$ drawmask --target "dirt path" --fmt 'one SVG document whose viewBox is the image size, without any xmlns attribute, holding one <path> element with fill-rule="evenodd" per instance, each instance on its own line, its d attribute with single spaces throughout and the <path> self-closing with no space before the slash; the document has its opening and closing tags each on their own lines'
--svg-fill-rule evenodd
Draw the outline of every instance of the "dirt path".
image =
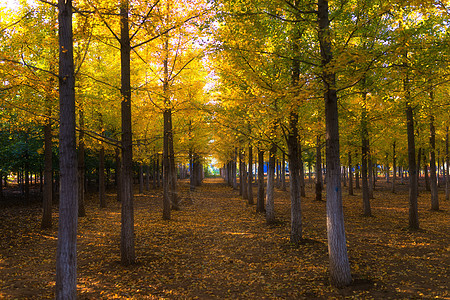
<svg viewBox="0 0 450 300">
<path fill-rule="evenodd" d="M 220 179 L 208 179 L 195 192 L 189 192 L 186 182 L 180 182 L 181 210 L 172 212 L 172 221 L 162 221 L 161 190 L 135 196 L 135 219 L 137 264 L 131 267 L 124 267 L 119 264 L 120 204 L 116 202 L 114 194 L 108 194 L 108 209 L 99 209 L 96 194 L 87 198 L 88 216 L 79 220 L 78 251 L 78 286 L 80 299 L 195 299 L 320 299 L 356 297 L 381 299 L 416 298 L 450 299 L 447 287 L 449 262 L 448 232 L 449 224 L 449 203 L 442 203 L 443 212 L 429 212 L 428 196 L 421 197 L 419 206 L 422 230 L 418 232 L 409 232 L 404 229 L 407 213 L 407 195 L 378 191 L 372 203 L 374 218 L 361 217 L 360 196 L 343 197 L 351 267 L 356 280 L 354 285 L 340 290 L 330 287 L 327 281 L 327 256 L 325 218 L 325 203 L 313 201 L 312 192 L 302 202 L 304 217 L 304 236 L 308 242 L 295 249 L 289 243 L 289 204 L 287 192 L 277 191 L 275 207 L 278 225 L 266 227 L 264 216 L 255 213 L 255 206 L 250 206 Z M 54 271 L 56 247 L 56 230 L 44 231 L 39 230 L 41 211 L 38 205 L 6 207 L 0 211 L 0 299 L 50 299 L 54 297 Z"/>
</svg>

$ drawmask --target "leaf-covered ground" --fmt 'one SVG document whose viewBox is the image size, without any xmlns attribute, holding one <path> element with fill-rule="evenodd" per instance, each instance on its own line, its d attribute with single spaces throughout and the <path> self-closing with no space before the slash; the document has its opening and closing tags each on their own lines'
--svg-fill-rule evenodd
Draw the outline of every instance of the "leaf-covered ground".
<svg viewBox="0 0 450 300">
<path fill-rule="evenodd" d="M 292 247 L 289 241 L 289 200 L 287 192 L 277 191 L 275 204 L 278 223 L 274 226 L 265 226 L 265 218 L 238 196 L 238 192 L 226 186 L 221 179 L 208 179 L 194 192 L 189 192 L 185 182 L 180 182 L 180 194 L 183 200 L 181 211 L 172 211 L 172 221 L 162 221 L 161 191 L 151 191 L 135 197 L 136 251 L 139 263 L 128 268 L 119 264 L 120 207 L 113 194 L 108 195 L 108 209 L 99 209 L 95 194 L 87 198 L 87 217 L 79 220 L 78 251 L 78 294 L 80 299 L 195 299 L 328 299 L 332 298 L 387 299 L 450 299 L 449 282 L 450 259 L 449 234 L 449 205 L 440 193 L 441 212 L 430 212 L 429 194 L 421 193 L 419 208 L 421 231 L 407 231 L 408 205 L 406 185 L 397 195 L 379 188 L 372 203 L 374 217 L 363 217 L 360 190 L 353 196 L 347 196 L 344 190 L 344 202 L 349 255 L 355 284 L 340 290 L 330 286 L 327 279 L 327 257 L 325 203 L 314 201 L 311 186 L 307 197 L 302 200 L 305 243 L 298 248 Z M 0 299 L 42 299 L 54 297 L 56 230 L 42 231 L 40 227 L 41 210 L 38 204 L 1 206 L 0 214 Z"/>
</svg>

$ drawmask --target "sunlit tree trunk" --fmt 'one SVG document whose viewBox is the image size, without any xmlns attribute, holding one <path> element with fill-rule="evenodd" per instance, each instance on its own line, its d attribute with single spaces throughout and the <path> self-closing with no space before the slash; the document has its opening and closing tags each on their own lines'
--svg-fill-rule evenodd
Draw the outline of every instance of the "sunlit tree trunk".
<svg viewBox="0 0 450 300">
<path fill-rule="evenodd" d="M 76 250 L 78 210 L 77 165 L 75 122 L 75 86 L 73 52 L 72 13 L 72 4 L 71 0 L 59 0 L 58 4 L 59 16 L 58 14 L 59 26 L 59 90 L 60 112 L 59 150 L 60 154 L 60 192 L 58 238 L 56 261 L 56 299 L 61 300 L 67 300 L 76 299 L 77 295 L 76 287 L 77 269 L 77 254 Z"/>
<path fill-rule="evenodd" d="M 318 0 L 318 32 L 323 71 L 322 77 L 324 85 L 325 114 L 326 118 L 326 131 L 327 141 L 326 145 L 327 179 L 327 229 L 329 261 L 330 281 L 333 285 L 338 287 L 350 284 L 352 280 L 347 251 L 342 202 L 342 198 L 340 178 L 339 134 L 337 97 L 334 71 L 328 70 L 332 57 L 330 25 L 328 14 L 328 1 L 324 0 Z"/>
<path fill-rule="evenodd" d="M 125 265 L 135 264 L 134 222 L 134 214 L 132 184 L 133 167 L 132 156 L 132 133 L 131 110 L 131 95 L 130 72 L 130 54 L 131 50 L 129 33 L 128 14 L 129 13 L 128 0 L 120 0 L 121 41 L 120 45 L 121 55 L 121 92 L 122 98 L 121 107 L 122 117 L 121 115 L 122 125 L 122 161 L 121 184 L 121 201 L 122 205 L 121 216 L 121 263 Z"/>
</svg>

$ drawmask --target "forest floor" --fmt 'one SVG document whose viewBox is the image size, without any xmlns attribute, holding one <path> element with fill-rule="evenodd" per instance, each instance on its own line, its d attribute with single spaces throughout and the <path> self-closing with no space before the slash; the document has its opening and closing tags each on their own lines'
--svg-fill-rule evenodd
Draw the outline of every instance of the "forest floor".
<svg viewBox="0 0 450 300">
<path fill-rule="evenodd" d="M 277 225 L 267 226 L 263 215 L 255 213 L 255 205 L 250 205 L 220 179 L 206 179 L 203 185 L 190 193 L 186 182 L 180 181 L 181 211 L 172 211 L 172 221 L 162 221 L 162 189 L 135 195 L 135 224 L 137 264 L 129 267 L 121 266 L 119 262 L 120 206 L 112 192 L 108 196 L 108 209 L 99 208 L 96 194 L 89 194 L 87 198 L 87 216 L 79 220 L 78 237 L 78 299 L 318 299 L 450 299 L 449 282 L 450 273 L 449 218 L 450 204 L 439 191 L 441 211 L 430 211 L 430 195 L 422 191 L 419 198 L 420 231 L 408 231 L 408 199 L 406 186 L 399 186 L 399 193 L 393 194 L 380 182 L 371 204 L 374 217 L 362 217 L 361 191 L 356 189 L 355 196 L 348 196 L 344 189 L 344 206 L 349 258 L 354 281 L 353 285 L 340 289 L 331 287 L 328 281 L 327 268 L 328 263 L 326 230 L 325 201 L 314 201 L 312 185 L 308 185 L 307 197 L 302 199 L 304 243 L 297 248 L 289 243 L 289 192 L 277 190 L 275 204 Z M 54 297 L 57 230 L 40 230 L 41 209 L 39 203 L 17 204 L 2 201 L 0 205 L 0 299 L 49 299 Z M 56 224 L 58 215 L 55 207 L 53 216 Z"/>
</svg>

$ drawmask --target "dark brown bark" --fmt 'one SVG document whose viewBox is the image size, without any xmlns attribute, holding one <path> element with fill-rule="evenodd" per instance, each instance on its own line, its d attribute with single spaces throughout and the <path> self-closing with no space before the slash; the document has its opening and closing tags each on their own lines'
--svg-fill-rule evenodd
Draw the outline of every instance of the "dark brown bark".
<svg viewBox="0 0 450 300">
<path fill-rule="evenodd" d="M 265 212 L 264 193 L 264 152 L 262 149 L 258 149 L 258 185 L 257 200 L 256 211 L 261 213 Z"/>
<path fill-rule="evenodd" d="M 168 108 L 164 112 L 164 131 L 163 154 L 163 220 L 170 220 L 171 216 L 171 197 L 171 183 L 172 177 L 170 171 L 169 148 L 169 128 L 171 124 L 171 120 L 170 118 L 171 114 Z"/>
<path fill-rule="evenodd" d="M 418 202 L 417 198 L 418 194 L 418 179 L 416 163 L 415 147 L 414 126 L 414 118 L 413 109 L 410 102 L 409 79 L 407 75 L 404 81 L 404 85 L 406 105 L 407 134 L 408 148 L 409 181 L 409 228 L 413 230 L 419 229 L 418 206 Z M 420 154 L 420 148 L 419 151 Z"/>
<path fill-rule="evenodd" d="M 288 158 L 289 158 L 290 190 L 291 212 L 291 225 L 290 240 L 293 244 L 298 246 L 302 239 L 302 216 L 301 205 L 300 182 L 299 176 L 300 176 L 299 158 L 298 139 L 298 114 L 291 111 L 289 122 L 288 149 L 289 153 Z"/>
<path fill-rule="evenodd" d="M 322 0 L 318 0 L 318 32 L 323 71 L 322 77 L 324 85 L 325 115 L 326 117 L 326 133 L 327 141 L 326 145 L 327 179 L 327 225 L 328 245 L 329 261 L 330 281 L 332 285 L 339 287 L 348 285 L 352 282 L 346 244 L 340 177 L 339 135 L 338 111 L 335 75 L 334 71 L 328 69 L 332 58 L 330 23 L 328 15 L 328 1 Z"/>
<path fill-rule="evenodd" d="M 369 139 L 367 119 L 367 113 L 365 105 L 366 101 L 366 94 L 367 93 L 363 92 L 364 106 L 362 110 L 361 121 L 362 150 L 361 162 L 362 182 L 362 187 L 363 209 L 363 216 L 372 216 L 371 210 L 369 193 L 368 178 L 368 165 L 369 145 Z"/>
<path fill-rule="evenodd" d="M 59 26 L 59 90 L 60 112 L 59 150 L 60 154 L 60 192 L 58 238 L 56 264 L 56 299 L 63 300 L 76 299 L 77 295 L 76 287 L 77 267 L 76 252 L 77 230 L 78 193 L 77 182 L 77 160 L 76 145 L 75 122 L 75 86 L 73 52 L 72 13 L 72 4 L 71 0 L 59 0 L 58 4 L 59 16 L 58 14 Z"/>
<path fill-rule="evenodd" d="M 122 100 L 121 104 L 122 136 L 122 161 L 121 184 L 121 201 L 122 205 L 121 216 L 121 263 L 124 265 L 130 265 L 135 263 L 134 221 L 133 193 L 132 190 L 133 168 L 132 153 L 132 133 L 131 110 L 131 95 L 130 72 L 130 54 L 131 50 L 129 32 L 129 26 L 128 15 L 129 13 L 128 0 L 121 0 L 120 5 L 121 41 L 120 40 L 121 63 L 121 90 Z"/>
</svg>

